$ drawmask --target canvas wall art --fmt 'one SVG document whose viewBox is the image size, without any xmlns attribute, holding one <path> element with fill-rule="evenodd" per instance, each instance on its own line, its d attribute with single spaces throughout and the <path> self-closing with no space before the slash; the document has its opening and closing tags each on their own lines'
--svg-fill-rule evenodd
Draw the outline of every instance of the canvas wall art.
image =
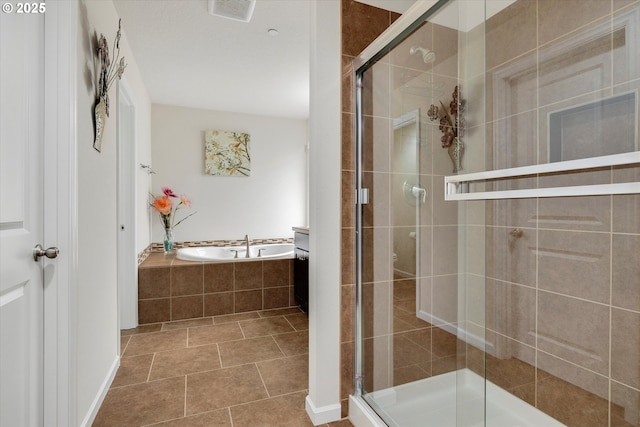
<svg viewBox="0 0 640 427">
<path fill-rule="evenodd" d="M 205 132 L 205 173 L 217 176 L 250 176 L 250 152 L 249 148 L 250 140 L 250 135 L 246 133 L 211 130 Z"/>
</svg>

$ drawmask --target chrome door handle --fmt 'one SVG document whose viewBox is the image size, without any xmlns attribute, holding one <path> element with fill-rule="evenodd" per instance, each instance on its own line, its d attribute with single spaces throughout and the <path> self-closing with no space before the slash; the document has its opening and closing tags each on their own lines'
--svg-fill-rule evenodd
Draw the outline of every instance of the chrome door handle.
<svg viewBox="0 0 640 427">
<path fill-rule="evenodd" d="M 43 250 L 42 246 L 38 243 L 33 250 L 33 255 L 34 261 L 38 261 L 40 257 L 45 256 L 50 259 L 53 259 L 57 257 L 59 253 L 59 249 L 56 247 L 50 247 L 45 250 Z"/>
</svg>

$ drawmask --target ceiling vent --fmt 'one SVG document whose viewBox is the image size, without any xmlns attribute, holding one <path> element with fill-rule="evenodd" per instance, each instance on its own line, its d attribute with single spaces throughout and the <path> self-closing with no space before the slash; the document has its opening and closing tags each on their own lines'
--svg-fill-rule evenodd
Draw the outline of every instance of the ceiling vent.
<svg viewBox="0 0 640 427">
<path fill-rule="evenodd" d="M 211 15 L 218 16 L 244 22 L 249 22 L 254 10 L 256 0 L 208 0 L 208 10 Z"/>
</svg>

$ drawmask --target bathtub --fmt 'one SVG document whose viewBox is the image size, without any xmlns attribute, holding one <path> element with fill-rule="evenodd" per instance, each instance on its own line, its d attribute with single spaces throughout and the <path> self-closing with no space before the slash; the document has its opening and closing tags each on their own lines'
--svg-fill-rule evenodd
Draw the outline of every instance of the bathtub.
<svg viewBox="0 0 640 427">
<path fill-rule="evenodd" d="M 266 259 L 293 258 L 294 252 L 294 245 L 291 243 L 278 243 L 274 244 L 263 244 L 253 245 L 249 247 L 249 253 L 250 257 L 246 258 L 246 246 L 233 246 L 217 247 L 213 246 L 181 248 L 177 250 L 177 258 L 182 260 L 206 262 L 213 261 L 256 261 Z"/>
</svg>

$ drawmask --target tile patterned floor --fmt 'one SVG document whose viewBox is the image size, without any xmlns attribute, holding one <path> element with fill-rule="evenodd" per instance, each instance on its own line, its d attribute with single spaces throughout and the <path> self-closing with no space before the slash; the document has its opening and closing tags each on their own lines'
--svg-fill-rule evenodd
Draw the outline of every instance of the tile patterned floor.
<svg viewBox="0 0 640 427">
<path fill-rule="evenodd" d="M 283 309 L 154 324 L 122 331 L 121 338 L 122 359 L 120 367 L 94 422 L 93 427 L 113 426 L 232 427 L 299 427 L 312 426 L 305 410 L 305 398 L 308 393 L 308 324 L 306 315 L 296 309 Z M 323 427 L 353 427 L 347 419 Z"/>
</svg>

